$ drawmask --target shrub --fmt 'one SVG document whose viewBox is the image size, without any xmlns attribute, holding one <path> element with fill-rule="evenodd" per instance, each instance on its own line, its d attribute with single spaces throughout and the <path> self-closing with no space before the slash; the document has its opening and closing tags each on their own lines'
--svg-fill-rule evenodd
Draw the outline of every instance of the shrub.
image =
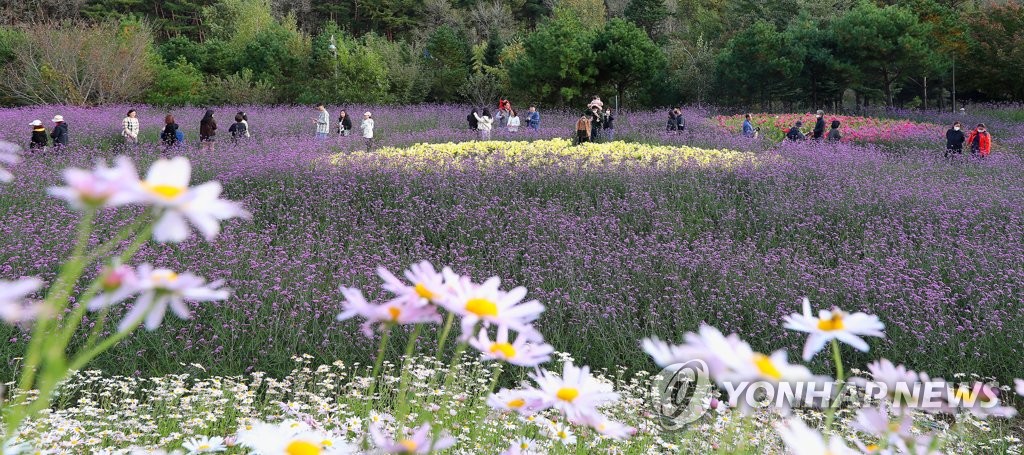
<svg viewBox="0 0 1024 455">
<path fill-rule="evenodd" d="M 208 101 L 208 94 L 202 91 L 204 78 L 202 72 L 193 65 L 185 60 L 184 56 L 180 56 L 169 64 L 160 63 L 156 68 L 155 79 L 153 86 L 146 94 L 146 101 L 151 104 L 163 106 L 202 105 Z"/>
</svg>

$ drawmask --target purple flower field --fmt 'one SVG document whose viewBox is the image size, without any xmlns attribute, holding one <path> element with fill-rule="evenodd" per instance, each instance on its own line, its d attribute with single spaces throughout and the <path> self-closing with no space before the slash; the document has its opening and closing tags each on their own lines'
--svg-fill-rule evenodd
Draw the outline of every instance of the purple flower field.
<svg viewBox="0 0 1024 455">
<path fill-rule="evenodd" d="M 227 198 L 242 202 L 253 215 L 252 221 L 231 220 L 212 244 L 193 238 L 180 245 L 146 244 L 137 261 L 193 272 L 211 280 L 224 279 L 237 292 L 229 301 L 194 305 L 195 320 L 169 322 L 154 332 L 140 332 L 92 364 L 110 373 L 156 375 L 178 371 L 180 363 L 201 363 L 213 374 L 235 374 L 256 369 L 284 375 L 292 368 L 291 355 L 309 353 L 326 363 L 337 360 L 372 362 L 375 343 L 360 335 L 357 322 L 335 322 L 341 304 L 340 284 L 372 290 L 378 264 L 397 270 L 423 259 L 481 279 L 497 274 L 549 307 L 539 326 L 550 344 L 596 367 L 654 368 L 637 343 L 650 334 L 674 341 L 703 322 L 740 334 L 757 349 L 786 347 L 797 353 L 803 337 L 780 328 L 784 315 L 799 311 L 800 298 L 808 296 L 816 308 L 838 307 L 878 315 L 886 325 L 887 339 L 872 341 L 871 359 L 883 357 L 939 376 L 962 372 L 1008 379 L 1024 376 L 1019 360 L 1024 335 L 1024 128 L 993 114 L 966 120 L 987 122 L 994 137 L 994 152 L 987 160 L 950 163 L 942 159 L 943 140 L 880 146 L 803 144 L 780 146 L 720 133 L 705 111 L 687 110 L 688 131 L 680 135 L 665 133 L 663 112 L 625 113 L 617 121 L 617 136 L 630 141 L 756 152 L 761 159 L 737 166 L 553 165 L 442 163 L 431 169 L 373 155 L 348 154 L 364 145 L 358 137 L 313 141 L 315 110 L 303 107 L 246 107 L 253 138 L 233 146 L 226 131 L 237 108 L 218 109 L 219 136 L 215 153 L 201 152 L 194 146 L 201 109 L 173 110 L 190 143 L 171 152 L 156 144 L 165 111 L 140 107 L 141 145 L 126 149 L 118 135 L 127 106 L 92 109 L 44 106 L 0 110 L 0 139 L 27 143 L 30 121 L 62 114 L 71 126 L 72 147 L 29 156 L 11 169 L 16 180 L 0 187 L 0 280 L 36 275 L 52 281 L 60 258 L 68 252 L 78 213 L 44 193 L 68 166 L 88 167 L 97 158 L 129 154 L 143 167 L 160 155 L 183 154 L 191 159 L 199 182 L 214 179 L 223 183 Z M 456 106 L 350 107 L 354 120 L 373 110 L 380 146 L 467 141 L 477 137 L 465 128 L 466 109 Z M 516 134 L 519 140 L 570 137 L 574 112 L 543 113 L 541 132 Z M 8 370 L 24 350 L 27 333 L 4 325 Z M 125 213 L 103 212 L 110 234 L 128 221 Z M 946 124 L 960 116 L 913 114 L 915 120 Z M 859 368 L 867 358 L 853 356 L 847 364 Z M 495 131 L 495 140 L 509 139 L 511 133 Z"/>
</svg>

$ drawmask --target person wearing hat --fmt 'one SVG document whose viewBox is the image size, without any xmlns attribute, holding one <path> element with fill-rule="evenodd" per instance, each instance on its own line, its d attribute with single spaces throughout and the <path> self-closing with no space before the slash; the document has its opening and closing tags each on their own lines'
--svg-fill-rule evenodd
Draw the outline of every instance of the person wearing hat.
<svg viewBox="0 0 1024 455">
<path fill-rule="evenodd" d="M 802 121 L 796 121 L 794 125 L 786 134 L 786 139 L 794 141 L 799 141 L 807 138 L 801 130 L 803 124 Z"/>
<path fill-rule="evenodd" d="M 372 145 L 374 134 L 374 121 L 371 112 L 364 112 L 364 118 L 361 123 L 362 135 L 366 142 L 366 151 L 368 152 L 372 151 Z"/>
<path fill-rule="evenodd" d="M 812 134 L 811 139 L 818 140 L 822 139 L 825 134 L 826 125 L 825 121 L 823 117 L 824 111 L 822 110 L 817 110 L 816 115 L 816 122 Z"/>
<path fill-rule="evenodd" d="M 68 145 L 68 126 L 62 115 L 55 115 L 52 120 L 56 124 L 49 136 L 53 139 L 53 147 L 58 148 L 63 147 Z"/>
<path fill-rule="evenodd" d="M 41 120 L 36 119 L 28 125 L 33 127 L 29 148 L 31 150 L 43 151 L 48 144 L 48 139 L 46 130 Z"/>
</svg>

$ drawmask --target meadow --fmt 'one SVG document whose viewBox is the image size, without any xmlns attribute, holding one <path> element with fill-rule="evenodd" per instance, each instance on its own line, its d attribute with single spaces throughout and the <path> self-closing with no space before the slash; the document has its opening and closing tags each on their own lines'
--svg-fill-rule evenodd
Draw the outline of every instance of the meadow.
<svg viewBox="0 0 1024 455">
<path fill-rule="evenodd" d="M 1018 359 L 1024 344 L 1024 319 L 1020 298 L 1024 289 L 1024 129 L 1000 108 L 971 115 L 890 113 L 923 125 L 986 122 L 995 137 L 992 157 L 951 162 L 942 159 L 944 129 L 835 144 L 778 144 L 769 139 L 747 140 L 707 110 L 687 109 L 687 132 L 665 133 L 663 112 L 624 112 L 616 122 L 618 143 L 570 146 L 572 112 L 543 112 L 540 132 L 496 132 L 492 142 L 480 142 L 465 127 L 463 106 L 350 107 L 352 115 L 373 110 L 378 132 L 378 149 L 366 153 L 359 137 L 313 140 L 314 110 L 303 107 L 234 107 L 217 109 L 221 130 L 215 152 L 202 152 L 193 145 L 169 150 L 156 143 L 164 110 L 140 107 L 142 145 L 125 146 L 118 135 L 125 107 L 83 108 L 43 106 L 0 110 L 0 139 L 26 143 L 29 121 L 59 113 L 68 119 L 74 144 L 66 150 L 23 155 L 23 162 L 10 168 L 16 179 L 0 188 L 0 280 L 34 275 L 51 282 L 73 242 L 78 213 L 45 193 L 69 166 L 90 168 L 95 160 L 127 155 L 144 168 L 161 156 L 184 155 L 192 162 L 194 183 L 219 180 L 227 199 L 240 202 L 252 215 L 251 220 L 229 220 L 212 243 L 195 237 L 178 244 L 146 243 L 136 259 L 226 282 L 234 292 L 228 300 L 191 305 L 193 320 L 168 320 L 155 331 L 141 331 L 97 358 L 89 366 L 128 383 L 201 369 L 195 377 L 261 375 L 276 379 L 295 375 L 296 355 L 311 365 L 370 364 L 380 341 L 360 334 L 357 321 L 336 321 L 344 300 L 338 286 L 360 287 L 372 301 L 385 298 L 375 271 L 379 265 L 396 272 L 424 259 L 480 281 L 498 275 L 506 287 L 524 286 L 547 309 L 535 325 L 554 349 L 618 378 L 658 369 L 640 349 L 640 339 L 652 336 L 676 342 L 705 323 L 742 336 L 756 351 L 800 350 L 805 337 L 781 328 L 785 315 L 798 312 L 804 296 L 821 309 L 836 307 L 873 314 L 886 323 L 885 338 L 871 340 L 871 353 L 848 353 L 843 362 L 858 369 L 880 357 L 938 376 L 972 374 L 1008 383 L 1024 374 Z M 24 329 L 4 325 L 3 378 L 14 377 L 30 334 Z M 134 209 L 100 212 L 94 246 L 131 222 Z M 254 137 L 233 145 L 226 135 L 227 117 L 238 110 L 247 112 Z M 193 143 L 200 110 L 173 111 Z M 837 366 L 825 355 L 808 364 L 813 372 L 826 374 Z M 72 344 L 83 342 L 96 321 L 88 314 Z M 393 343 L 384 357 L 399 364 L 405 342 Z M 421 339 L 437 340 L 439 326 L 427 325 Z M 501 383 L 510 386 L 526 375 L 505 374 Z M 429 355 L 434 345 L 414 348 L 415 354 Z M 399 340 L 411 338 L 407 327 L 396 332 Z M 99 276 L 99 268 L 86 270 L 86 278 Z"/>
</svg>

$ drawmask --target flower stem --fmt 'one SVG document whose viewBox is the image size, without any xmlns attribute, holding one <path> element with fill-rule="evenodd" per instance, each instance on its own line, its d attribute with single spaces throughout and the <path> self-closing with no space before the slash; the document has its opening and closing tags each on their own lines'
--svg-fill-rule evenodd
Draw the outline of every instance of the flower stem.
<svg viewBox="0 0 1024 455">
<path fill-rule="evenodd" d="M 454 313 L 449 312 L 446 317 L 442 330 L 439 336 L 437 352 L 437 358 L 439 362 L 443 355 L 443 351 L 448 337 L 452 328 L 454 321 Z"/>
<path fill-rule="evenodd" d="M 374 365 L 371 374 L 371 380 L 372 382 L 368 392 L 368 397 L 372 400 L 377 388 L 377 386 L 380 381 L 378 377 L 381 368 L 393 327 L 393 324 L 387 323 L 384 328 Z"/>
<path fill-rule="evenodd" d="M 398 395 L 396 399 L 396 421 L 401 425 L 404 420 L 405 415 L 409 407 L 406 401 L 410 379 L 410 374 L 408 371 L 412 365 L 412 355 L 415 350 L 416 341 L 422 330 L 422 324 L 416 324 L 410 337 L 405 350 L 403 358 L 403 365 Z"/>
<path fill-rule="evenodd" d="M 468 346 L 468 342 L 460 342 L 455 349 L 454 353 L 445 378 L 444 387 L 446 390 L 450 386 L 456 375 L 460 373 L 461 368 L 458 368 L 462 355 Z"/>
<path fill-rule="evenodd" d="M 842 393 L 845 378 L 843 365 L 841 356 L 841 352 L 838 340 L 832 339 L 831 344 L 833 359 L 836 369 L 836 383 L 839 388 L 839 393 Z M 833 400 L 826 413 L 825 432 L 830 430 L 835 417 L 835 413 L 840 401 L 840 396 L 837 395 Z"/>
</svg>

